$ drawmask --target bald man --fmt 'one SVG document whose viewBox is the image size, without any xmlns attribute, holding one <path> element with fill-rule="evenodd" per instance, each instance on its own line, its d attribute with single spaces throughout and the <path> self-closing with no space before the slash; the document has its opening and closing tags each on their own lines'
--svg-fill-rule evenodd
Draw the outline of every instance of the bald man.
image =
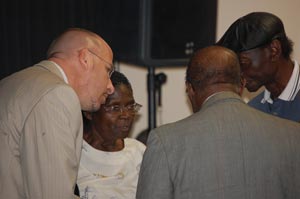
<svg viewBox="0 0 300 199">
<path fill-rule="evenodd" d="M 246 105 L 240 97 L 241 87 L 239 60 L 233 51 L 219 46 L 213 46 L 197 51 L 191 59 L 186 71 L 186 81 L 187 93 L 192 105 L 194 114 L 180 121 L 162 126 L 150 132 L 140 172 L 137 193 L 137 199 L 251 199 L 289 199 L 300 198 L 300 124 L 267 114 Z"/>
<path fill-rule="evenodd" d="M 112 63 L 113 53 L 109 46 L 101 37 L 94 33 L 83 29 L 69 29 L 53 41 L 48 51 L 48 59 L 5 78 L 0 83 L 0 197 L 10 199 L 26 198 L 35 199 L 65 199 L 74 198 L 73 194 L 78 170 L 82 140 L 82 121 L 81 110 L 92 111 L 97 111 L 105 101 L 106 97 L 115 90 L 109 78 L 113 71 Z"/>
</svg>

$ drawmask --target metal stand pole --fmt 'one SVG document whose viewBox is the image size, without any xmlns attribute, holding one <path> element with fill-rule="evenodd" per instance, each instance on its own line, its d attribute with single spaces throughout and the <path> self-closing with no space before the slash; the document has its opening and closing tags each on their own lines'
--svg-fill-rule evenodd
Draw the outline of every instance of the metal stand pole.
<svg viewBox="0 0 300 199">
<path fill-rule="evenodd" d="M 156 128 L 156 106 L 155 83 L 155 67 L 153 67 L 149 66 L 148 69 L 147 83 L 148 93 L 148 133 L 149 133 L 151 129 Z"/>
</svg>

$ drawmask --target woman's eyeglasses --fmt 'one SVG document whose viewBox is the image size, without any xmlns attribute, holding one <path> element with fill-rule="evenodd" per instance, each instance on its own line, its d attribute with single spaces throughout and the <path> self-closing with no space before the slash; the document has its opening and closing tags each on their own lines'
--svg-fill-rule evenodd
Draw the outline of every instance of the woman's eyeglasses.
<svg viewBox="0 0 300 199">
<path fill-rule="evenodd" d="M 131 114 L 134 114 L 138 112 L 142 106 L 143 105 L 141 105 L 137 103 L 133 103 L 135 104 L 126 105 L 128 106 L 115 105 L 105 106 L 104 104 L 103 108 L 106 112 L 120 114 L 118 113 L 123 113 L 125 111 Z"/>
</svg>

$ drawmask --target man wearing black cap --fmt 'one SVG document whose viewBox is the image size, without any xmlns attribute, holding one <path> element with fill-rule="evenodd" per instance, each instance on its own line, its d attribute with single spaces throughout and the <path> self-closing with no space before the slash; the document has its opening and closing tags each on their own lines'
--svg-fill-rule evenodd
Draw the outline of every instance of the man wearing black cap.
<svg viewBox="0 0 300 199">
<path fill-rule="evenodd" d="M 300 84 L 299 65 L 296 61 L 292 60 L 290 56 L 292 52 L 292 42 L 286 35 L 282 21 L 276 16 L 270 13 L 262 12 L 253 12 L 238 19 L 232 24 L 222 37 L 216 44 L 226 47 L 236 52 L 239 56 L 240 63 L 242 72 L 242 76 L 246 79 L 246 88 L 251 92 L 257 91 L 260 87 L 264 86 L 265 90 L 248 103 L 251 106 L 267 113 L 291 120 L 300 121 Z"/>
</svg>

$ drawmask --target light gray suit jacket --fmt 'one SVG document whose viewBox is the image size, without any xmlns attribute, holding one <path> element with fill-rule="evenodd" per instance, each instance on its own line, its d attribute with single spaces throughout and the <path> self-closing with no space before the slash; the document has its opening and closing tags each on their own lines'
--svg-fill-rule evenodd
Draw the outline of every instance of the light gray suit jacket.
<svg viewBox="0 0 300 199">
<path fill-rule="evenodd" d="M 47 61 L 42 61 L 40 63 L 16 73 L 4 79 L 0 83 L 0 198 L 15 199 L 21 198 L 40 199 L 66 199 L 73 198 L 73 192 L 77 174 L 82 142 L 82 121 L 80 103 L 76 94 L 72 88 L 64 82 L 63 78 L 60 72 L 53 62 Z"/>
<path fill-rule="evenodd" d="M 137 192 L 137 199 L 236 199 L 300 199 L 300 124 L 266 114 L 250 107 L 243 102 L 238 95 L 230 92 L 222 92 L 211 97 L 205 103 L 200 111 L 183 120 L 157 128 L 150 133 L 140 173 Z"/>
</svg>

